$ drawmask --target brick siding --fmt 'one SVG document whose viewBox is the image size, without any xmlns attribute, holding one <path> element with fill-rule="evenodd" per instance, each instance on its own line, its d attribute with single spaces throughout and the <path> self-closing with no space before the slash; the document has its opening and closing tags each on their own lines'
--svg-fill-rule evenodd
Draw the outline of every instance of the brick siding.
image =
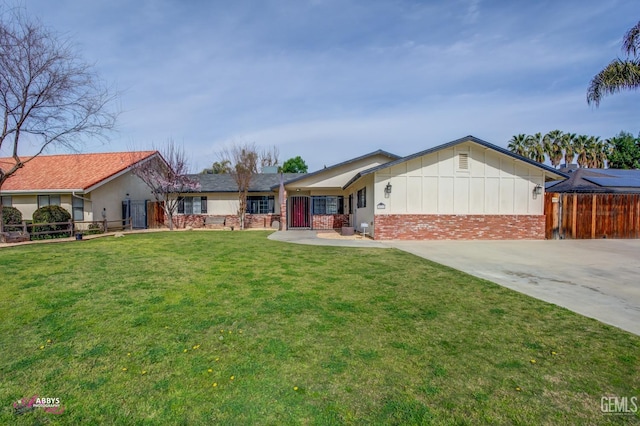
<svg viewBox="0 0 640 426">
<path fill-rule="evenodd" d="M 235 229 L 239 229 L 239 218 L 235 215 L 228 215 L 224 216 L 218 215 L 201 215 L 195 214 L 193 215 L 175 215 L 173 218 L 174 226 L 177 228 L 184 228 L 188 227 L 197 228 L 203 228 L 207 227 L 212 228 L 221 228 L 221 226 L 209 225 L 205 227 L 205 221 L 207 217 L 224 217 L 225 221 L 224 228 L 234 227 Z M 247 214 L 245 217 L 245 228 L 261 229 L 262 228 L 270 229 L 273 222 L 280 220 L 280 214 Z"/>
<path fill-rule="evenodd" d="M 343 225 L 348 227 L 349 221 L 349 214 L 333 214 L 331 215 L 312 215 L 312 229 L 317 230 L 328 230 L 341 228 Z"/>
<path fill-rule="evenodd" d="M 375 240 L 388 240 L 392 239 L 407 240 L 507 240 L 530 239 L 544 239 L 545 233 L 545 215 L 376 215 L 374 224 Z"/>
</svg>

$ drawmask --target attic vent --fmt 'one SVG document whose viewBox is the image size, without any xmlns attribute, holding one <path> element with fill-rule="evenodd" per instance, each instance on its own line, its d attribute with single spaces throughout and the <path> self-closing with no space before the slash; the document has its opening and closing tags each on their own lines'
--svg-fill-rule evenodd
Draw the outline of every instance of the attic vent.
<svg viewBox="0 0 640 426">
<path fill-rule="evenodd" d="M 469 168 L 468 153 L 459 153 L 458 156 L 459 163 L 458 164 L 458 169 L 461 170 L 468 170 Z"/>
</svg>

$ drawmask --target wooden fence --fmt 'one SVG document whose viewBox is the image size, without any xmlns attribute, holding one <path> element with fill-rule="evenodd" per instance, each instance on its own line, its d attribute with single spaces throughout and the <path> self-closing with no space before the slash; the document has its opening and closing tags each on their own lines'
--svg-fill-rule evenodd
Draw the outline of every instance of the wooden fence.
<svg viewBox="0 0 640 426">
<path fill-rule="evenodd" d="M 147 228 L 160 228 L 165 227 L 165 215 L 162 203 L 153 201 L 147 201 Z"/>
<path fill-rule="evenodd" d="M 132 230 L 131 218 L 123 220 L 91 222 L 83 221 L 73 221 L 49 223 L 28 223 L 24 221 L 20 224 L 12 224 L 4 225 L 4 231 L 12 233 L 20 233 L 32 240 L 39 236 L 55 234 L 67 234 L 66 236 L 70 237 L 77 233 L 89 233 L 97 231 L 99 233 L 118 230 Z M 99 225 L 95 228 L 81 229 L 76 226 L 79 224 L 92 224 Z"/>
<path fill-rule="evenodd" d="M 545 211 L 546 219 L 545 238 L 550 239 L 564 238 L 575 239 L 628 238 L 640 238 L 640 194 L 609 194 L 545 193 Z"/>
</svg>

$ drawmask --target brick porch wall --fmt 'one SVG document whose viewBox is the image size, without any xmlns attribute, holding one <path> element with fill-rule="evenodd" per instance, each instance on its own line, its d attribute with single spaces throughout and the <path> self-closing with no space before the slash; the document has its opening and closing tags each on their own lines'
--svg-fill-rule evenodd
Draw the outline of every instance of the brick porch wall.
<svg viewBox="0 0 640 426">
<path fill-rule="evenodd" d="M 239 229 L 239 218 L 235 215 L 176 215 L 173 217 L 174 227 L 179 228 L 184 228 L 188 227 L 197 228 L 205 228 L 205 221 L 207 217 L 225 217 L 225 224 L 224 226 L 228 228 L 233 226 L 235 229 Z M 280 214 L 247 214 L 245 217 L 245 229 L 253 228 L 256 229 L 265 228 L 270 229 L 273 221 L 280 221 Z"/>
<path fill-rule="evenodd" d="M 349 214 L 333 214 L 331 215 L 312 215 L 312 229 L 317 230 L 328 230 L 340 228 L 344 225 L 349 225 Z"/>
<path fill-rule="evenodd" d="M 376 215 L 374 220 L 375 240 L 382 240 L 396 239 L 405 240 L 507 240 L 530 239 L 545 239 L 545 215 Z"/>
</svg>

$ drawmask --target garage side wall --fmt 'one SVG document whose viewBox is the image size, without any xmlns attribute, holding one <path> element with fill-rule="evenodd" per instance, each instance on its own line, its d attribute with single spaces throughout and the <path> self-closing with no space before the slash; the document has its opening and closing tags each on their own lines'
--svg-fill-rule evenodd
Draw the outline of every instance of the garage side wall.
<svg viewBox="0 0 640 426">
<path fill-rule="evenodd" d="M 544 194 L 534 194 L 534 188 L 539 185 L 544 188 L 544 170 L 473 142 L 467 142 L 414 158 L 375 173 L 375 239 L 545 239 Z M 385 193 L 386 186 L 391 185 L 391 193 Z"/>
<path fill-rule="evenodd" d="M 545 223 L 545 217 L 541 215 L 376 215 L 375 221 L 376 239 L 387 240 L 391 239 L 410 240 L 500 240 L 544 239 Z"/>
</svg>

